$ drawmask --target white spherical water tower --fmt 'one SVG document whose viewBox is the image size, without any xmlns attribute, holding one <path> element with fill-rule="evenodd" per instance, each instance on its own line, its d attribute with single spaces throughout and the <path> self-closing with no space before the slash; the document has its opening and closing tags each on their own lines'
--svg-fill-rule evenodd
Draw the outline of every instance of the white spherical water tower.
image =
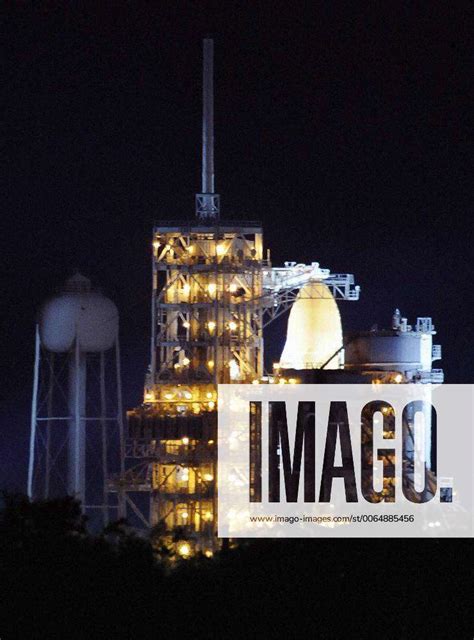
<svg viewBox="0 0 474 640">
<path fill-rule="evenodd" d="M 61 353 L 70 351 L 77 340 L 81 352 L 101 352 L 112 348 L 116 340 L 118 329 L 118 311 L 114 303 L 100 293 L 92 290 L 90 281 L 79 273 L 68 280 L 64 288 L 60 292 L 45 303 L 41 309 L 39 326 L 42 345 L 48 350 Z"/>
<path fill-rule="evenodd" d="M 59 292 L 43 304 L 39 316 L 37 328 L 28 485 L 28 493 L 31 498 L 46 498 L 64 494 L 72 495 L 81 500 L 84 510 L 100 509 L 106 523 L 111 508 L 120 508 L 120 499 L 111 505 L 109 498 L 111 468 L 111 449 L 117 449 L 115 472 L 120 471 L 120 462 L 123 458 L 123 427 L 118 332 L 118 311 L 114 303 L 99 292 L 92 289 L 90 281 L 79 273 L 70 278 Z M 109 364 L 109 355 L 115 351 L 114 364 Z M 94 473 L 98 467 L 101 473 Z"/>
</svg>

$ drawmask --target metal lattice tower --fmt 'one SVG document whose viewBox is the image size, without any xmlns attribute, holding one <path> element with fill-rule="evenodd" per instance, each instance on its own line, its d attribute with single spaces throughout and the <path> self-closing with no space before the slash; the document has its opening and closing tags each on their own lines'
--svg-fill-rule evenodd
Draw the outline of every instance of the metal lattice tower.
<svg viewBox="0 0 474 640">
<path fill-rule="evenodd" d="M 123 492 L 110 487 L 111 477 L 123 478 L 125 437 L 123 419 L 117 308 L 111 301 L 92 288 L 89 280 L 77 273 L 49 300 L 42 306 L 36 331 L 36 338 L 27 495 L 32 499 L 50 499 L 70 495 L 80 500 L 84 512 L 91 520 L 93 526 L 103 525 L 124 515 Z"/>
<path fill-rule="evenodd" d="M 187 222 L 168 220 L 156 223 L 153 233 L 153 272 L 151 350 L 150 366 L 146 378 L 143 404 L 128 413 L 129 437 L 126 447 L 124 488 L 129 511 L 141 525 L 148 528 L 157 525 L 171 540 L 186 539 L 183 555 L 198 550 L 210 555 L 216 547 L 217 385 L 223 383 L 253 383 L 263 378 L 263 330 L 265 326 L 290 309 L 301 288 L 310 281 L 324 282 L 331 295 L 337 300 L 358 300 L 359 290 L 350 274 L 332 274 L 317 263 L 306 265 L 289 262 L 280 268 L 272 268 L 269 253 L 264 257 L 262 225 L 258 221 L 220 220 L 219 198 L 214 189 L 213 61 L 213 41 L 207 38 L 204 42 L 203 72 L 202 193 L 196 195 L 196 220 Z"/>
</svg>

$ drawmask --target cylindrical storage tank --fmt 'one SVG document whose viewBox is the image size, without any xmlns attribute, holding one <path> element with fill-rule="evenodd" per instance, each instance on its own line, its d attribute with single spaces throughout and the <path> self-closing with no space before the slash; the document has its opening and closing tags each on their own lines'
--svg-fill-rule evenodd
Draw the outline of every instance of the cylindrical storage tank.
<svg viewBox="0 0 474 640">
<path fill-rule="evenodd" d="M 402 333 L 390 331 L 382 332 L 381 331 L 350 335 L 346 341 L 345 352 L 345 368 L 393 370 L 402 371 L 407 370 L 425 370 L 431 368 L 431 335 L 412 332 Z"/>
<path fill-rule="evenodd" d="M 289 316 L 286 342 L 280 360 L 280 368 L 285 369 L 303 370 L 320 368 L 326 362 L 325 369 L 337 369 L 342 360 L 341 353 L 334 355 L 342 347 L 343 341 L 341 318 L 337 304 L 329 288 L 323 282 L 310 282 L 301 288 L 293 305 Z"/>
<path fill-rule="evenodd" d="M 91 290 L 90 281 L 77 273 L 72 279 L 68 280 L 63 290 L 46 302 L 41 309 L 39 321 L 40 335 L 42 346 L 50 351 L 61 353 L 67 352 L 73 347 L 76 337 L 82 352 L 101 352 L 110 349 L 114 344 L 118 331 L 118 310 L 114 303 L 100 293 Z"/>
</svg>

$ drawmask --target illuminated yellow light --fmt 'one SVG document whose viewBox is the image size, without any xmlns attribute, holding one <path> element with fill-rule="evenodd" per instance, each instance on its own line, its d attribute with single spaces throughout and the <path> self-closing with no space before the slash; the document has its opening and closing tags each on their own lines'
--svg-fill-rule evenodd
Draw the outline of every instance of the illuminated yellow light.
<svg viewBox="0 0 474 640">
<path fill-rule="evenodd" d="M 172 400 L 174 396 L 174 394 L 169 392 L 167 393 L 165 393 L 164 398 L 168 400 Z"/>
<path fill-rule="evenodd" d="M 151 392 L 146 392 L 144 398 L 149 401 L 154 399 L 154 394 Z"/>
<path fill-rule="evenodd" d="M 178 547 L 177 549 L 179 554 L 180 555 L 184 558 L 185 558 L 189 557 L 191 553 L 191 549 L 190 545 L 186 542 L 182 542 Z"/>
<path fill-rule="evenodd" d="M 184 321 L 186 322 L 183 322 L 183 327 L 187 329 L 190 328 L 190 323 L 188 321 Z"/>
<path fill-rule="evenodd" d="M 236 360 L 234 359 L 233 359 L 229 361 L 230 375 L 231 380 L 238 380 L 240 377 L 240 369 L 238 364 Z"/>
<path fill-rule="evenodd" d="M 183 358 L 182 362 L 183 366 L 188 366 L 190 363 L 190 359 L 186 357 L 184 358 Z"/>
<path fill-rule="evenodd" d="M 279 381 L 279 384 L 285 384 L 286 382 L 287 381 L 283 378 L 282 377 Z"/>
<path fill-rule="evenodd" d="M 208 399 L 212 399 L 213 395 L 212 392 L 208 392 L 207 391 L 206 396 Z"/>
<path fill-rule="evenodd" d="M 160 246 L 160 242 L 157 240 L 156 239 L 153 243 L 153 247 L 156 251 Z"/>
<path fill-rule="evenodd" d="M 193 411 L 195 414 L 199 414 L 201 409 L 199 404 L 195 403 L 194 405 L 193 403 Z"/>
<path fill-rule="evenodd" d="M 234 293 L 237 291 L 237 285 L 235 283 L 231 283 L 229 287 L 229 292 Z"/>
<path fill-rule="evenodd" d="M 208 328 L 211 333 L 213 332 L 216 326 L 216 323 L 213 321 L 209 321 L 208 324 Z"/>
<path fill-rule="evenodd" d="M 189 284 L 187 284 L 187 283 L 183 285 L 182 291 L 185 295 L 189 295 L 190 291 L 191 288 Z"/>
<path fill-rule="evenodd" d="M 182 444 L 187 445 L 189 444 L 189 438 L 187 437 L 183 437 L 182 440 Z"/>
<path fill-rule="evenodd" d="M 211 521 L 213 519 L 213 515 L 212 515 L 211 511 L 207 511 L 204 515 L 204 519 L 208 521 Z"/>
<path fill-rule="evenodd" d="M 183 392 L 183 394 L 184 398 L 189 400 L 192 399 L 192 393 L 190 391 L 187 391 Z"/>
<path fill-rule="evenodd" d="M 208 404 L 209 409 L 214 409 L 215 405 L 215 402 L 214 401 L 210 401 Z"/>
<path fill-rule="evenodd" d="M 281 366 L 280 368 L 280 363 L 273 363 L 273 369 L 276 371 L 280 370 Z"/>
<path fill-rule="evenodd" d="M 188 518 L 188 514 L 187 512 L 183 512 L 181 515 L 182 519 L 186 520 Z"/>
<path fill-rule="evenodd" d="M 400 383 L 402 382 L 403 378 L 403 377 L 399 372 L 394 378 L 395 383 L 399 384 Z"/>
<path fill-rule="evenodd" d="M 209 474 L 204 474 L 204 480 L 208 481 L 212 481 L 214 478 L 214 476 L 213 475 L 208 473 Z"/>
<path fill-rule="evenodd" d="M 295 378 L 291 378 L 288 380 L 289 384 L 297 384 L 297 380 Z"/>
<path fill-rule="evenodd" d="M 207 549 L 204 553 L 205 557 L 209 558 L 213 557 L 213 553 L 212 550 Z"/>
<path fill-rule="evenodd" d="M 214 444 L 214 440 L 210 439 L 212 440 L 208 440 L 208 444 L 210 445 Z"/>
<path fill-rule="evenodd" d="M 214 295 L 215 294 L 217 289 L 217 285 L 214 283 L 209 283 L 208 288 L 208 292 L 212 295 Z"/>
<path fill-rule="evenodd" d="M 223 255 L 226 251 L 225 245 L 223 244 L 218 244 L 216 247 L 216 254 L 219 255 Z"/>
<path fill-rule="evenodd" d="M 175 369 L 179 369 L 181 365 L 179 364 L 181 363 L 175 363 L 174 366 Z"/>
<path fill-rule="evenodd" d="M 186 247 L 186 250 L 190 253 L 192 253 L 194 250 L 194 245 L 190 245 Z"/>
<path fill-rule="evenodd" d="M 235 321 L 231 321 L 230 323 L 229 321 L 229 327 L 231 331 L 235 331 L 237 328 L 237 323 Z"/>
<path fill-rule="evenodd" d="M 252 384 L 257 385 L 259 384 L 259 380 L 258 379 L 254 379 L 252 382 Z"/>
<path fill-rule="evenodd" d="M 214 366 L 214 362 L 213 360 L 209 360 L 208 362 L 208 366 L 209 368 L 213 368 Z"/>
</svg>

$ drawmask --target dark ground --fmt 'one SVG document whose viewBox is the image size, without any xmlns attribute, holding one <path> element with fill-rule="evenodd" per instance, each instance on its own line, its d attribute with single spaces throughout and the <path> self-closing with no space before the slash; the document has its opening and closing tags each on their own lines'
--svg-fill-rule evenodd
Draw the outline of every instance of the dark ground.
<svg viewBox="0 0 474 640">
<path fill-rule="evenodd" d="M 152 638 L 157 637 L 194 638 L 295 638 L 385 640 L 471 640 L 474 627 L 471 541 L 405 540 L 344 540 L 257 541 L 208 559 L 187 560 L 169 573 L 153 559 L 150 546 L 134 537 L 110 535 L 93 538 L 83 532 L 76 503 L 68 502 L 30 506 L 15 501 L 0 514 L 0 566 L 4 591 L 1 601 L 1 638 L 16 638 Z"/>
</svg>

